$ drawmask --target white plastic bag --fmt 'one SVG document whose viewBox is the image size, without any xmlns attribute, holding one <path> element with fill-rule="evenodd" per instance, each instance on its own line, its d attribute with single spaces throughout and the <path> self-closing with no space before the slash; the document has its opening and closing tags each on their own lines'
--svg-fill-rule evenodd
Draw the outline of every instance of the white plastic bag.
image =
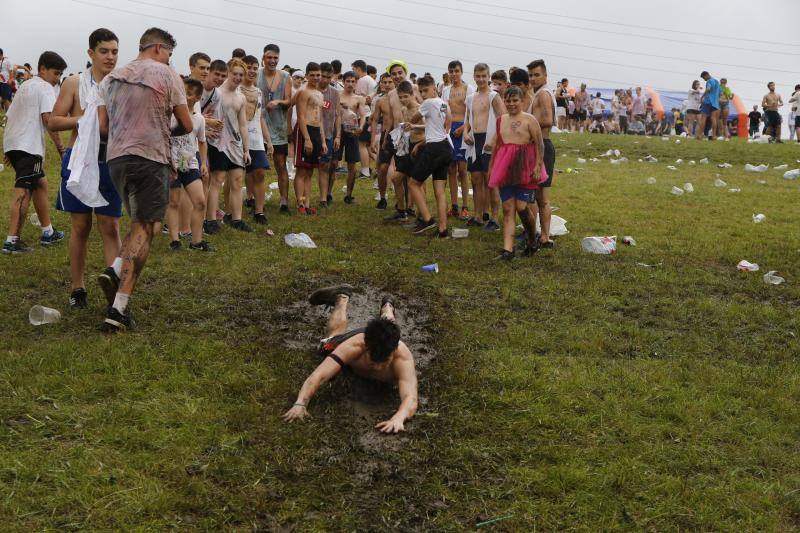
<svg viewBox="0 0 800 533">
<path fill-rule="evenodd" d="M 285 235 L 284 240 L 287 245 L 294 248 L 307 248 L 312 249 L 317 247 L 313 240 L 305 233 L 293 233 Z"/>
<path fill-rule="evenodd" d="M 692 183 L 688 182 L 684 184 L 683 188 L 686 192 L 690 193 L 694 192 L 694 189 Z"/>
<path fill-rule="evenodd" d="M 785 170 L 788 168 L 788 164 L 781 164 L 781 165 L 774 167 L 773 166 L 774 170 Z"/>
<path fill-rule="evenodd" d="M 717 178 L 716 180 L 715 178 L 714 185 L 715 187 L 722 188 L 727 186 L 727 183 L 719 178 Z"/>
<path fill-rule="evenodd" d="M 764 172 L 768 170 L 768 165 L 761 164 L 756 166 L 749 163 L 745 165 L 745 171 L 750 172 Z"/>
<path fill-rule="evenodd" d="M 679 196 L 684 194 L 684 190 L 678 187 L 674 186 L 673 186 L 671 190 L 671 192 L 673 195 L 677 195 Z"/>
<path fill-rule="evenodd" d="M 776 275 L 779 271 L 768 271 L 763 277 L 764 282 L 768 284 L 777 285 L 781 284 L 785 282 L 784 278 Z"/>
<path fill-rule="evenodd" d="M 647 155 L 643 160 L 649 163 L 657 163 L 658 161 L 659 160 L 651 155 Z"/>
<path fill-rule="evenodd" d="M 709 159 L 706 157 L 705 157 L 700 160 L 699 161 L 700 164 L 709 164 Z"/>
<path fill-rule="evenodd" d="M 655 177 L 649 177 L 646 179 L 646 183 L 652 185 L 657 183 L 657 181 Z"/>
<path fill-rule="evenodd" d="M 584 251 L 596 254 L 612 254 L 616 252 L 616 236 L 590 236 L 592 237 L 587 237 L 582 240 L 582 247 Z"/>
<path fill-rule="evenodd" d="M 672 170 L 677 170 L 677 167 L 670 165 L 666 167 L 667 169 Z"/>
<path fill-rule="evenodd" d="M 763 214 L 752 214 L 752 219 L 754 223 L 760 223 L 766 220 L 766 216 Z"/>
<path fill-rule="evenodd" d="M 279 184 L 276 182 L 271 182 L 269 185 L 269 189 L 272 190 L 278 190 L 279 188 Z"/>
<path fill-rule="evenodd" d="M 751 263 L 746 260 L 741 260 L 737 265 L 737 270 L 744 272 L 754 272 L 759 270 L 760 268 L 758 264 Z"/>
<path fill-rule="evenodd" d="M 718 167 L 723 169 L 732 168 L 733 165 L 730 164 L 726 162 L 717 165 Z"/>
<path fill-rule="evenodd" d="M 576 161 L 576 163 L 580 164 L 584 164 L 588 161 L 585 159 L 581 158 L 577 158 Z"/>
<path fill-rule="evenodd" d="M 792 180 L 797 178 L 800 177 L 800 168 L 796 169 L 790 170 L 784 173 L 783 178 Z"/>
</svg>

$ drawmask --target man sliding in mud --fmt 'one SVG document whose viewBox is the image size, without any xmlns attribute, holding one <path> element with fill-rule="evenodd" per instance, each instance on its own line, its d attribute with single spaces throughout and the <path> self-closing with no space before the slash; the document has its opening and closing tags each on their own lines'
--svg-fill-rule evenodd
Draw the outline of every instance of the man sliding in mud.
<svg viewBox="0 0 800 533">
<path fill-rule="evenodd" d="M 320 386 L 330 380 L 347 366 L 359 376 L 383 382 L 397 383 L 401 400 L 398 410 L 389 420 L 378 423 L 375 427 L 383 433 L 396 433 L 404 430 L 404 422 L 416 413 L 418 399 L 417 380 L 413 356 L 406 344 L 400 341 L 400 329 L 395 321 L 393 301 L 391 297 L 384 297 L 380 309 L 380 317 L 370 320 L 365 328 L 347 331 L 347 307 L 354 288 L 350 284 L 320 289 L 311 294 L 308 301 L 313 305 L 328 305 L 334 308 L 329 317 L 326 330 L 326 338 L 321 341 L 320 354 L 324 359 L 305 381 L 292 408 L 284 414 L 283 419 L 288 422 L 310 416 L 307 410 L 308 403 Z"/>
</svg>

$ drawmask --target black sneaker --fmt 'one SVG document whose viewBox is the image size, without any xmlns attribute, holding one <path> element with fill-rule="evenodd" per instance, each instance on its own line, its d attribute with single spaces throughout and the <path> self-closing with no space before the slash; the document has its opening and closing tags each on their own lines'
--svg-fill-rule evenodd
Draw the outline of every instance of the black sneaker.
<svg viewBox="0 0 800 533">
<path fill-rule="evenodd" d="M 169 229 L 167 224 L 166 223 L 162 223 L 161 232 L 163 234 L 169 234 Z"/>
<path fill-rule="evenodd" d="M 40 246 L 49 246 L 63 240 L 65 235 L 64 232 L 56 229 L 53 229 L 50 234 L 46 236 L 43 234 L 40 239 Z"/>
<path fill-rule="evenodd" d="M 252 228 L 248 225 L 242 220 L 232 220 L 230 223 L 231 228 L 244 232 L 253 232 Z"/>
<path fill-rule="evenodd" d="M 230 214 L 226 213 L 223 217 L 222 219 L 222 223 L 228 225 L 229 225 L 233 222 L 232 217 Z"/>
<path fill-rule="evenodd" d="M 385 198 L 381 198 L 376 206 L 376 209 L 383 210 L 385 210 L 387 207 L 387 202 Z"/>
<path fill-rule="evenodd" d="M 279 209 L 279 213 L 282 214 L 286 215 L 290 215 L 290 212 L 287 204 L 282 204 Z"/>
<path fill-rule="evenodd" d="M 470 217 L 466 223 L 467 228 L 468 227 L 479 227 L 483 226 L 483 223 L 473 216 L 474 217 Z"/>
<path fill-rule="evenodd" d="M 214 247 L 210 245 L 207 241 L 202 241 L 196 244 L 192 243 L 189 244 L 189 249 L 191 250 L 205 252 L 212 252 L 215 250 Z"/>
<path fill-rule="evenodd" d="M 416 211 L 412 208 L 408 208 L 407 210 L 406 208 L 406 213 L 408 216 L 409 217 L 416 217 Z"/>
<path fill-rule="evenodd" d="M 396 212 L 392 215 L 384 218 L 384 222 L 390 223 L 399 222 L 404 222 L 408 220 L 408 216 L 404 210 L 396 210 Z"/>
<path fill-rule="evenodd" d="M 319 203 L 319 207 L 322 209 L 327 209 L 328 207 L 328 202 L 326 201 L 320 201 Z"/>
<path fill-rule="evenodd" d="M 219 222 L 215 220 L 204 221 L 204 232 L 209 235 L 213 235 L 219 231 Z"/>
<path fill-rule="evenodd" d="M 348 284 L 343 284 L 341 285 L 322 288 L 315 291 L 309 296 L 309 303 L 312 305 L 324 305 L 333 306 L 336 302 L 337 296 L 341 295 L 352 296 L 354 288 Z"/>
<path fill-rule="evenodd" d="M 437 232 L 437 234 L 436 238 L 439 239 L 449 239 L 450 237 L 449 231 L 446 229 L 442 231 Z"/>
<path fill-rule="evenodd" d="M 247 209 L 254 209 L 255 207 L 255 202 L 254 198 L 249 198 L 245 200 L 244 207 Z"/>
<path fill-rule="evenodd" d="M 538 242 L 532 243 L 534 244 L 529 243 L 526 245 L 521 254 L 524 257 L 531 257 L 538 252 L 539 248 Z"/>
<path fill-rule="evenodd" d="M 545 249 L 552 249 L 555 247 L 555 243 L 553 240 L 549 240 L 544 242 L 539 242 L 539 247 Z"/>
<path fill-rule="evenodd" d="M 413 228 L 412 233 L 418 235 L 436 227 L 438 224 L 434 218 L 432 218 L 426 222 L 421 221 Z"/>
<path fill-rule="evenodd" d="M 485 213 L 482 215 L 482 219 L 484 223 L 490 222 L 491 218 L 489 213 Z"/>
<path fill-rule="evenodd" d="M 495 220 L 491 219 L 486 223 L 483 228 L 484 231 L 492 231 L 490 232 L 498 231 L 502 228 L 500 226 Z"/>
<path fill-rule="evenodd" d="M 171 241 L 169 246 L 171 251 L 174 252 L 180 252 L 181 250 L 181 242 L 178 240 L 174 240 L 176 241 Z"/>
<path fill-rule="evenodd" d="M 179 232 L 179 238 L 185 240 L 191 241 L 193 236 L 192 232 L 191 231 L 189 232 Z"/>
<path fill-rule="evenodd" d="M 19 239 L 13 243 L 6 241 L 3 246 L 2 253 L 9 254 L 20 254 L 31 251 L 31 248 L 26 245 L 23 241 Z"/>
<path fill-rule="evenodd" d="M 87 293 L 85 288 L 79 288 L 72 291 L 69 298 L 69 304 L 71 309 L 82 309 L 87 307 Z"/>
<path fill-rule="evenodd" d="M 255 224 L 265 225 L 269 224 L 268 223 L 267 217 L 262 213 L 257 213 L 253 216 Z"/>
<path fill-rule="evenodd" d="M 344 198 L 344 202 L 347 204 L 352 204 L 354 201 L 354 197 L 352 196 L 345 196 Z"/>
<path fill-rule="evenodd" d="M 98 278 L 98 283 L 106 298 L 108 305 L 112 305 L 116 296 L 116 294 L 119 288 L 119 278 L 112 267 L 107 267 Z"/>
<path fill-rule="evenodd" d="M 326 200 L 328 204 L 329 205 L 333 203 L 333 198 L 332 194 L 328 194 L 326 198 Z"/>
<path fill-rule="evenodd" d="M 110 305 L 109 305 L 107 309 L 105 321 L 101 326 L 102 331 L 111 333 L 120 331 L 134 329 L 135 324 L 131 317 L 118 311 L 117 309 Z"/>
<path fill-rule="evenodd" d="M 514 251 L 510 251 L 503 249 L 499 255 L 495 257 L 495 260 L 509 261 L 513 260 L 515 256 L 515 252 Z"/>
</svg>

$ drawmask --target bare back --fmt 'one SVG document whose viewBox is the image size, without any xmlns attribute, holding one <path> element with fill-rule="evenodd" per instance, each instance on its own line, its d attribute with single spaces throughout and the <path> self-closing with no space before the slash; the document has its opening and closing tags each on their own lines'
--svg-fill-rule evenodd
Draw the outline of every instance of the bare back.
<svg viewBox="0 0 800 533">
<path fill-rule="evenodd" d="M 414 362 L 412 354 L 404 342 L 400 341 L 397 347 L 386 362 L 378 364 L 372 361 L 367 350 L 363 332 L 348 339 L 336 348 L 336 352 L 346 354 L 342 358 L 355 374 L 365 378 L 388 383 L 393 383 L 398 381 L 400 373 L 398 369 L 399 365 L 406 365 L 410 362 L 413 367 Z"/>
<path fill-rule="evenodd" d="M 555 113 L 553 99 L 551 93 L 547 90 L 543 88 L 534 93 L 534 100 L 532 113 L 539 123 L 543 139 L 549 139 Z"/>
<path fill-rule="evenodd" d="M 84 113 L 80 105 L 80 74 L 70 76 L 63 82 L 55 105 L 52 113 L 60 116 L 81 117 Z M 70 138 L 66 148 L 72 148 L 77 140 L 78 132 L 77 127 L 70 130 Z"/>
</svg>

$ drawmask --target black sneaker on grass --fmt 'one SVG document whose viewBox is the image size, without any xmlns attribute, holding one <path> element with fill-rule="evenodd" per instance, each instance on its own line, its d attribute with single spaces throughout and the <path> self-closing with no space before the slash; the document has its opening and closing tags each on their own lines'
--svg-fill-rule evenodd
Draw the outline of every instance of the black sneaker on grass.
<svg viewBox="0 0 800 533">
<path fill-rule="evenodd" d="M 192 243 L 189 244 L 189 249 L 195 251 L 208 252 L 212 252 L 216 249 L 206 241 L 202 241 L 196 244 Z"/>
<path fill-rule="evenodd" d="M 244 207 L 247 209 L 254 209 L 255 207 L 255 202 L 254 198 L 249 198 L 245 200 Z"/>
<path fill-rule="evenodd" d="M 531 257 L 537 253 L 540 248 L 538 242 L 533 244 L 529 243 L 525 246 L 521 254 L 524 257 Z"/>
<path fill-rule="evenodd" d="M 446 229 L 442 231 L 437 232 L 437 234 L 436 238 L 439 239 L 449 239 L 450 237 L 449 231 Z"/>
<path fill-rule="evenodd" d="M 267 217 L 262 213 L 257 213 L 253 215 L 254 222 L 257 224 L 263 225 L 267 225 L 268 223 Z"/>
<path fill-rule="evenodd" d="M 219 230 L 219 222 L 215 220 L 204 221 L 204 232 L 209 235 L 216 234 Z"/>
<path fill-rule="evenodd" d="M 290 212 L 287 204 L 281 204 L 279 209 L 279 213 L 285 215 L 290 215 Z"/>
<path fill-rule="evenodd" d="M 233 222 L 232 217 L 230 214 L 226 213 L 223 217 L 222 219 L 222 223 L 228 225 L 229 225 Z"/>
<path fill-rule="evenodd" d="M 49 246 L 63 240 L 65 235 L 64 232 L 56 229 L 53 229 L 50 234 L 45 236 L 44 233 L 40 238 L 40 246 Z"/>
<path fill-rule="evenodd" d="M 412 229 L 412 233 L 418 235 L 436 227 L 438 225 L 437 221 L 433 218 L 426 222 L 420 220 L 417 225 Z"/>
<path fill-rule="evenodd" d="M 23 241 L 18 239 L 18 240 L 12 243 L 7 241 L 3 244 L 2 253 L 7 254 L 22 254 L 31 251 L 31 248 L 26 245 Z"/>
<path fill-rule="evenodd" d="M 169 234 L 169 229 L 167 224 L 165 223 L 163 223 L 161 227 L 161 233 L 164 234 Z"/>
<path fill-rule="evenodd" d="M 342 285 L 327 287 L 316 290 L 309 297 L 309 303 L 312 305 L 326 305 L 331 306 L 335 305 L 337 297 L 340 295 L 352 296 L 354 288 L 348 284 L 342 284 Z"/>
<path fill-rule="evenodd" d="M 74 310 L 78 309 L 82 309 L 86 308 L 88 304 L 87 299 L 87 293 L 85 288 L 79 288 L 72 291 L 69 298 L 69 304 L 70 308 Z"/>
<path fill-rule="evenodd" d="M 239 231 L 246 232 L 253 232 L 252 228 L 242 220 L 232 220 L 230 223 L 230 227 Z"/>
<path fill-rule="evenodd" d="M 387 202 L 385 198 L 381 198 L 376 206 L 376 209 L 383 210 L 385 210 L 387 207 Z"/>
<path fill-rule="evenodd" d="M 182 248 L 181 246 L 181 242 L 178 240 L 174 240 L 176 241 L 171 241 L 169 246 L 171 251 L 174 252 L 180 252 Z"/>
<path fill-rule="evenodd" d="M 408 214 L 403 210 L 397 210 L 393 215 L 383 218 L 384 222 L 390 223 L 399 222 L 404 222 L 408 220 Z"/>
<path fill-rule="evenodd" d="M 328 204 L 329 205 L 333 203 L 333 196 L 332 194 L 328 194 L 326 198 L 326 200 Z"/>
<path fill-rule="evenodd" d="M 515 255 L 514 251 L 510 251 L 503 249 L 499 255 L 495 257 L 495 260 L 510 261 L 514 259 Z"/>
<path fill-rule="evenodd" d="M 344 198 L 344 202 L 347 204 L 353 204 L 354 202 L 354 197 L 352 196 L 345 196 Z"/>
<path fill-rule="evenodd" d="M 118 311 L 117 309 L 110 305 L 107 307 L 106 318 L 101 326 L 101 330 L 111 333 L 127 330 L 135 329 L 135 324 L 131 317 Z"/>
<path fill-rule="evenodd" d="M 112 267 L 107 267 L 98 278 L 98 283 L 106 298 L 108 305 L 112 305 L 116 296 L 116 294 L 119 288 L 119 278 Z"/>
</svg>

